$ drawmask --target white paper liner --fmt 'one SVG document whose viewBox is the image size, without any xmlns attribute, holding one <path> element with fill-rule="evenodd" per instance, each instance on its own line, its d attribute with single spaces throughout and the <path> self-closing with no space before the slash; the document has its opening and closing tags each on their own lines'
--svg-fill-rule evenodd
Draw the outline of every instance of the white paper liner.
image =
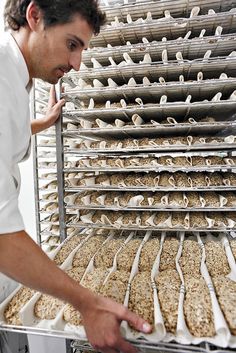
<svg viewBox="0 0 236 353">
<path fill-rule="evenodd" d="M 227 277 L 233 281 L 236 282 L 236 263 L 227 237 L 225 234 L 222 234 L 222 236 L 221 240 L 224 246 L 226 254 L 231 271 L 226 277 Z M 236 336 L 231 334 L 229 342 L 229 347 L 234 348 L 236 348 Z"/>
<path fill-rule="evenodd" d="M 88 213 L 85 215 L 80 216 L 79 219 L 81 221 L 86 224 L 91 224 L 95 223 L 92 220 L 92 218 L 95 212 L 92 212 Z M 99 222 L 95 222 L 96 223 L 97 223 Z"/>
<path fill-rule="evenodd" d="M 41 211 L 46 212 L 54 212 L 58 211 L 58 203 L 56 202 L 50 202 L 46 203 L 44 207 L 42 207 Z"/>
<path fill-rule="evenodd" d="M 165 335 L 165 329 L 162 316 L 158 299 L 157 292 L 155 285 L 152 285 L 153 289 L 153 294 L 154 316 L 154 323 L 153 332 L 150 334 L 146 334 L 132 330 L 130 328 L 126 321 L 121 324 L 123 328 L 126 333 L 126 339 L 144 339 L 151 342 L 158 342 L 162 340 Z M 143 246 L 150 237 L 152 232 L 148 231 L 145 236 L 136 254 L 132 268 L 129 280 L 129 284 L 131 283 L 135 275 L 139 272 L 138 267 L 139 259 Z M 163 231 L 161 238 L 160 249 L 155 260 L 154 265 L 155 267 L 157 261 L 159 266 L 159 260 L 165 235 Z M 130 284 L 129 288 L 126 294 L 124 305 L 128 307 L 130 291 Z M 150 275 L 150 278 L 154 283 L 153 278 L 153 270 Z"/>
<path fill-rule="evenodd" d="M 184 303 L 184 297 L 185 293 L 184 284 L 184 280 L 182 272 L 179 264 L 179 260 L 182 254 L 184 238 L 185 236 L 184 232 L 180 232 L 180 239 L 179 248 L 176 257 L 176 269 L 179 275 L 181 281 L 180 292 L 178 310 L 178 315 L 176 331 L 176 336 L 170 333 L 167 334 L 164 340 L 168 342 L 174 339 L 178 342 L 184 344 L 189 344 L 190 340 L 190 339 L 186 333 L 187 333 L 187 328 L 185 320 L 183 307 Z"/>
<path fill-rule="evenodd" d="M 6 324 L 6 321 L 4 315 L 5 310 L 7 306 L 12 299 L 19 290 L 23 287 L 22 285 L 18 285 L 12 293 L 0 304 L 0 324 Z"/>
<path fill-rule="evenodd" d="M 143 119 L 137 114 L 134 114 L 132 117 L 132 121 L 135 126 L 139 126 L 145 123 Z"/>
<path fill-rule="evenodd" d="M 174 189 L 176 185 L 175 184 L 175 179 L 172 174 L 168 179 L 169 184 L 170 184 Z M 160 186 L 161 186 L 160 183 L 160 179 L 161 179 L 160 175 L 156 177 L 157 182 L 155 186 L 155 187 Z"/>
<path fill-rule="evenodd" d="M 140 165 L 140 159 L 138 158 L 134 158 L 136 157 L 128 159 L 127 159 L 130 165 L 128 166 L 125 167 L 127 168 L 131 168 L 136 167 Z"/>
<path fill-rule="evenodd" d="M 89 178 L 88 180 L 87 178 L 86 185 L 87 186 L 92 186 L 96 185 L 96 178 Z M 101 182 L 100 181 L 100 185 L 105 186 L 110 186 L 110 181 L 108 176 L 107 179 Z"/>
<path fill-rule="evenodd" d="M 48 329 L 53 329 L 54 327 L 53 323 L 55 319 L 51 320 L 42 320 L 38 318 L 34 315 L 34 308 L 36 303 L 39 299 L 41 297 L 42 293 L 37 292 L 31 299 L 24 307 L 20 312 L 20 317 L 22 321 L 24 326 L 34 327 Z M 64 328 L 61 326 L 56 327 L 60 330 Z"/>
<path fill-rule="evenodd" d="M 70 178 L 66 179 L 66 183 L 65 181 L 66 186 L 70 187 L 74 187 L 78 186 L 78 184 L 80 180 L 79 178 Z"/>
<path fill-rule="evenodd" d="M 87 129 L 91 129 L 93 125 L 93 122 L 87 120 L 81 119 L 79 121 L 82 128 Z"/>
<path fill-rule="evenodd" d="M 186 208 L 188 204 L 188 199 L 185 194 L 186 193 L 182 193 L 182 197 L 181 204 L 184 204 L 180 206 L 180 203 L 174 199 L 171 200 L 171 203 L 169 199 L 170 195 L 169 192 L 167 195 L 163 197 L 164 199 L 164 204 L 175 208 L 185 207 Z"/>
<path fill-rule="evenodd" d="M 224 138 L 224 142 L 227 143 L 231 144 L 235 143 L 236 136 L 232 135 L 231 135 L 229 136 L 228 136 Z"/>
<path fill-rule="evenodd" d="M 127 223 L 124 224 L 123 221 L 123 216 L 119 217 L 114 223 L 114 225 L 109 221 L 111 225 L 113 225 L 116 227 L 120 227 L 124 226 L 124 225 L 129 227 L 130 226 L 135 226 L 140 224 L 141 223 L 140 216 L 137 214 L 136 218 L 134 222 L 131 220 Z"/>
<path fill-rule="evenodd" d="M 183 308 L 185 291 L 184 286 L 184 279 L 178 262 L 181 256 L 184 237 L 184 233 L 182 233 L 180 237 L 180 245 L 176 259 L 176 267 L 181 279 L 182 283 L 180 293 L 179 310 L 178 315 L 177 334 L 176 338 L 173 334 L 167 334 L 163 340 L 164 341 L 168 342 L 174 339 L 179 343 L 184 344 L 198 344 L 205 341 L 219 346 L 226 347 L 230 336 L 229 330 L 222 313 L 215 295 L 213 288 L 205 263 L 205 255 L 204 246 L 202 242 L 198 233 L 196 233 L 198 240 L 199 244 L 203 250 L 201 264 L 201 272 L 208 285 L 210 282 L 211 286 L 209 286 L 212 303 L 212 307 L 216 329 L 217 335 L 212 338 L 205 337 L 199 338 L 193 337 L 190 333 L 186 325 Z M 223 236 L 222 241 L 226 238 Z"/>
<path fill-rule="evenodd" d="M 229 178 L 224 178 L 223 180 L 223 184 L 227 186 L 232 186 L 234 185 L 231 185 L 231 182 Z"/>
<path fill-rule="evenodd" d="M 141 204 L 144 199 L 145 198 L 141 195 L 137 195 L 137 196 L 132 197 L 129 201 L 126 206 L 129 207 L 137 207 L 141 206 Z"/>
<path fill-rule="evenodd" d="M 162 195 L 160 202 L 158 203 L 156 202 L 155 204 L 155 199 L 151 197 L 148 198 L 148 202 L 149 206 L 157 206 L 155 207 L 167 206 L 169 204 L 168 201 L 168 195 L 164 195 L 163 197 Z"/>
<path fill-rule="evenodd" d="M 194 343 L 198 344 L 203 341 L 206 341 L 217 346 L 227 347 L 229 340 L 230 336 L 230 332 L 218 302 L 216 296 L 211 278 L 207 269 L 206 262 L 205 263 L 206 258 L 204 245 L 199 234 L 196 233 L 199 245 L 201 246 L 202 250 L 201 273 L 208 287 L 211 298 L 212 304 L 212 309 L 214 320 L 216 335 L 215 337 L 201 338 L 194 338 Z M 204 239 L 212 239 L 212 236 L 208 236 Z"/>
<path fill-rule="evenodd" d="M 201 202 L 201 207 L 205 207 L 206 203 L 205 199 L 200 195 L 199 194 L 200 204 Z"/>
<path fill-rule="evenodd" d="M 65 196 L 64 201 L 67 205 L 68 206 L 74 206 L 76 204 L 75 201 L 80 194 L 81 193 L 75 193 L 77 194 L 73 194 Z"/>
<path fill-rule="evenodd" d="M 225 206 L 226 205 L 228 201 L 227 198 L 221 195 L 219 195 L 220 204 L 220 208 Z"/>
<path fill-rule="evenodd" d="M 37 301 L 42 294 L 38 292 L 32 296 L 32 297 L 21 309 L 19 312 L 19 315 L 23 325 L 28 326 L 36 326 L 42 328 L 47 328 L 45 329 L 53 328 L 53 320 L 41 320 L 35 317 L 34 312 L 34 306 Z M 1 322 L 5 323 L 4 314 L 5 309 L 8 304 L 14 296 L 14 295 L 24 286 L 20 285 L 6 298 L 6 300 L 0 304 L 0 324 Z M 53 260 L 54 258 L 61 248 L 65 243 L 64 241 L 59 247 L 52 252 L 48 254 L 47 255 Z M 85 239 L 73 250 L 69 256 L 70 257 L 74 252 L 78 250 L 80 246 L 84 243 Z M 63 270 L 65 268 L 64 263 L 60 266 Z M 75 234 L 70 234 L 72 235 L 67 238 L 69 240 Z M 87 239 L 92 235 L 88 235 L 86 239 Z M 62 328 L 57 328 L 60 329 Z"/>
<path fill-rule="evenodd" d="M 172 222 L 171 220 L 171 228 L 176 229 L 174 228 L 184 227 L 185 229 L 189 229 L 190 227 L 190 217 L 189 212 L 186 212 L 185 219 L 184 217 L 184 221 L 183 223 L 179 223 L 174 226 Z M 171 218 L 172 220 L 172 216 L 170 216 Z"/>
<path fill-rule="evenodd" d="M 154 186 L 154 188 L 158 186 L 159 185 L 160 175 L 156 176 L 153 180 Z M 141 180 L 140 178 L 137 178 L 137 182 L 142 186 L 146 186 L 145 185 Z"/>
<path fill-rule="evenodd" d="M 58 314 L 54 322 L 54 329 L 59 329 L 59 327 L 63 327 L 64 331 L 76 334 L 79 337 L 86 337 L 86 335 L 85 330 L 83 326 L 78 326 L 68 323 L 65 322 L 63 318 L 64 316 L 64 311 L 65 307 L 64 306 Z M 90 261 L 81 280 L 81 284 L 87 274 L 95 269 L 94 264 L 94 260 L 95 256 L 99 253 L 99 249 L 94 255 Z M 124 245 L 123 243 L 117 253 L 121 251 L 121 250 L 133 236 L 133 232 L 131 232 L 129 236 L 124 240 Z M 113 262 L 113 266 L 109 269 L 108 270 L 108 274 L 105 279 L 103 283 L 105 283 L 110 274 L 114 271 L 114 266 L 116 255 Z M 102 246 L 106 244 L 109 240 L 113 238 L 114 232 L 110 232 L 113 234 L 106 239 L 102 245 Z M 72 266 L 73 257 L 71 257 L 71 261 L 70 265 L 68 262 L 68 265 Z"/>
<path fill-rule="evenodd" d="M 117 257 L 121 251 L 125 248 L 126 244 L 135 236 L 135 232 L 133 231 L 131 231 L 129 236 L 126 238 L 124 242 L 119 249 L 116 254 L 114 258 L 113 265 L 111 269 L 111 270 L 107 276 L 104 281 L 104 285 L 106 283 L 111 273 L 117 270 Z"/>
<path fill-rule="evenodd" d="M 190 228 L 201 228 L 198 223 L 193 223 L 191 220 L 191 213 L 189 213 L 190 223 Z M 206 215 L 205 213 L 204 216 L 204 217 L 208 224 L 206 227 L 207 228 L 212 228 L 212 219 L 209 219 Z"/>
<path fill-rule="evenodd" d="M 227 215 L 226 213 L 227 223 L 222 222 L 216 226 L 218 227 L 216 228 L 219 228 L 223 230 L 224 229 L 228 227 L 229 228 L 234 228 L 234 227 L 236 223 L 232 220 L 227 217 Z M 216 223 L 214 219 L 210 218 L 211 216 L 212 215 L 207 216 L 207 213 L 205 217 L 209 225 L 208 228 L 215 228 L 215 223 Z"/>
<path fill-rule="evenodd" d="M 92 167 L 91 162 L 91 160 L 89 159 L 80 159 L 82 160 L 78 160 L 80 168 L 81 167 L 85 167 L 83 166 L 88 167 Z"/>
<path fill-rule="evenodd" d="M 42 245 L 48 247 L 46 246 L 50 247 L 48 248 L 56 246 L 57 248 L 60 244 L 59 240 L 59 236 L 55 235 L 49 235 L 42 241 Z M 47 254 L 49 252 L 44 249 L 44 250 Z M 58 239 L 50 239 L 54 237 Z"/>
<path fill-rule="evenodd" d="M 101 195 L 96 198 L 96 199 L 100 205 L 104 206 L 105 204 L 106 195 Z M 91 200 L 86 200 L 86 204 L 84 201 L 84 203 L 86 206 L 91 204 L 90 201 Z"/>
<path fill-rule="evenodd" d="M 55 318 L 50 320 L 44 319 L 43 320 L 36 317 L 34 313 L 34 308 L 36 303 L 42 294 L 43 293 L 36 293 L 31 299 L 26 306 L 22 309 L 20 313 L 20 317 L 22 321 L 24 326 L 32 326 L 40 328 L 60 330 L 64 330 L 65 326 L 64 320 L 62 320 L 61 313 L 66 303 L 63 307 L 58 313 Z M 85 240 L 84 240 L 72 251 L 68 257 L 60 267 L 64 271 L 72 268 L 73 259 L 75 254 L 89 238 L 93 236 L 94 232 L 93 232 L 87 236 Z M 113 232 L 111 232 L 111 235 L 105 240 L 103 244 L 113 237 Z M 83 276 L 83 278 L 89 269 L 90 264 L 89 264 Z"/>
<path fill-rule="evenodd" d="M 224 234 L 222 234 L 219 238 L 221 241 L 224 247 L 228 261 L 231 271 L 226 277 L 230 278 L 232 281 L 236 281 L 236 264 L 230 245 L 227 236 Z"/>
<path fill-rule="evenodd" d="M 226 165 L 230 165 L 234 166 L 235 165 L 235 161 L 231 158 L 225 158 L 223 159 Z"/>
<path fill-rule="evenodd" d="M 117 128 L 121 128 L 125 126 L 127 124 L 125 122 L 119 119 L 115 119 L 115 125 Z"/>
<path fill-rule="evenodd" d="M 59 225 L 52 225 L 52 224 L 45 230 L 51 233 L 52 235 L 59 236 L 60 234 L 60 230 Z"/>
<path fill-rule="evenodd" d="M 65 241 L 60 244 L 56 249 L 52 251 L 48 254 L 47 254 L 50 259 L 53 260 L 54 260 L 54 259 L 63 246 L 76 234 L 74 233 L 71 234 L 71 235 L 67 237 Z M 81 241 L 75 249 L 80 246 L 81 246 L 81 245 L 84 241 L 85 240 Z M 82 235 L 86 232 L 80 232 L 78 236 Z M 90 236 L 89 234 L 88 237 Z"/>
</svg>

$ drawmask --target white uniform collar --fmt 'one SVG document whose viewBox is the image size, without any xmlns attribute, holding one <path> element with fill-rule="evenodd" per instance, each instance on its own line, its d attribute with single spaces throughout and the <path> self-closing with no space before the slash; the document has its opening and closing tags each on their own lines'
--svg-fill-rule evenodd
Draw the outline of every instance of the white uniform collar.
<svg viewBox="0 0 236 353">
<path fill-rule="evenodd" d="M 32 85 L 29 75 L 29 73 L 25 60 L 21 51 L 16 42 L 14 38 L 11 34 L 7 33 L 8 40 L 13 53 L 12 60 L 13 60 L 15 65 L 18 69 L 18 72 L 21 77 L 25 87 L 26 88 L 28 92 L 29 91 Z"/>
</svg>

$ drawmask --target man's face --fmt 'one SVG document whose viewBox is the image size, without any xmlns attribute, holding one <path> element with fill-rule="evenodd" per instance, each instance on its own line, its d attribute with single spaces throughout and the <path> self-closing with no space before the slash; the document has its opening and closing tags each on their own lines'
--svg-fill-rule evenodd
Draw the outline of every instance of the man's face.
<svg viewBox="0 0 236 353">
<path fill-rule="evenodd" d="M 66 24 L 62 24 L 51 27 L 45 28 L 43 22 L 34 33 L 31 43 L 29 61 L 30 59 L 29 65 L 30 77 L 39 78 L 52 84 L 56 84 L 58 81 L 64 74 L 72 69 L 78 71 L 80 67 L 82 51 L 87 48 L 93 33 L 92 29 L 85 19 L 84 19 L 79 15 L 75 15 L 72 21 Z"/>
</svg>

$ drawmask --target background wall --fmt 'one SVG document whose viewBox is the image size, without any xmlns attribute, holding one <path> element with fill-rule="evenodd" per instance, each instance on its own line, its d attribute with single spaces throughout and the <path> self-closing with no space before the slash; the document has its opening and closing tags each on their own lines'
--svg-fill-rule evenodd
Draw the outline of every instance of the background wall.
<svg viewBox="0 0 236 353">
<path fill-rule="evenodd" d="M 26 230 L 31 236 L 33 238 L 36 240 L 36 233 L 35 210 L 35 201 L 34 192 L 33 169 L 33 159 L 31 153 L 30 159 L 20 164 L 21 178 L 21 189 L 19 201 L 19 206 L 25 222 Z M 0 37 L 3 33 L 4 29 L 3 15 L 3 11 L 5 3 L 5 0 L 0 0 Z"/>
</svg>

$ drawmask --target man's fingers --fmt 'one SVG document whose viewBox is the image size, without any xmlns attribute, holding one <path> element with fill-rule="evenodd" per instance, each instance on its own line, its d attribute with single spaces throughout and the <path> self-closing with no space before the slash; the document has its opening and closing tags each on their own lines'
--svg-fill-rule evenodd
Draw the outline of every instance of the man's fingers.
<svg viewBox="0 0 236 353">
<path fill-rule="evenodd" d="M 152 331 L 152 326 L 149 324 L 143 319 L 136 314 L 130 311 L 124 306 L 118 303 L 106 298 L 104 302 L 109 308 L 109 310 L 115 314 L 119 319 L 120 321 L 124 320 L 126 321 L 133 327 L 137 330 L 144 333 L 151 333 Z"/>
<path fill-rule="evenodd" d="M 51 110 L 51 113 L 57 117 L 58 117 L 58 116 L 60 113 L 62 108 L 65 103 L 65 100 L 64 99 L 60 99 L 53 107 Z"/>
<path fill-rule="evenodd" d="M 55 105 L 56 101 L 56 94 L 55 87 L 53 84 L 50 89 L 49 95 L 48 106 L 51 107 L 54 105 Z"/>
<path fill-rule="evenodd" d="M 152 331 L 152 326 L 143 319 L 134 313 L 132 312 L 127 309 L 123 318 L 122 319 L 127 321 L 132 327 L 141 332 L 146 333 L 151 333 Z"/>
<path fill-rule="evenodd" d="M 65 103 L 65 99 L 63 98 L 59 100 L 55 105 L 56 106 L 60 109 L 62 108 Z"/>
</svg>

